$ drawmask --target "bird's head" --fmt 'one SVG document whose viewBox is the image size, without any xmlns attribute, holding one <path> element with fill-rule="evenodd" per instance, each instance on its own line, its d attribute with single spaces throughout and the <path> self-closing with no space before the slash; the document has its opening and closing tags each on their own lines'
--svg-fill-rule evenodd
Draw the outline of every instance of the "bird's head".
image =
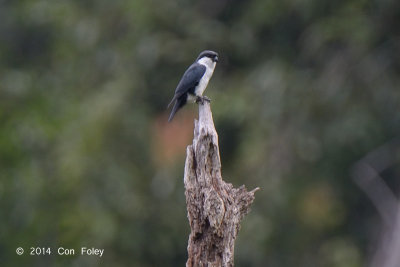
<svg viewBox="0 0 400 267">
<path fill-rule="evenodd" d="M 206 51 L 201 52 L 196 60 L 197 62 L 202 61 L 203 63 L 210 64 L 218 62 L 218 53 L 208 50 L 204 50 Z"/>
</svg>

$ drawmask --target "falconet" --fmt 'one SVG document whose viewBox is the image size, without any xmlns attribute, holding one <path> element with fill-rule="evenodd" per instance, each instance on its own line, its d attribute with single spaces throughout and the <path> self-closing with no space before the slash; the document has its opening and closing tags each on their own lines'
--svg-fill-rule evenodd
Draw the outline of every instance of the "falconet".
<svg viewBox="0 0 400 267">
<path fill-rule="evenodd" d="M 197 103 L 205 101 L 211 101 L 208 97 L 202 95 L 207 86 L 209 81 L 213 74 L 215 66 L 218 61 L 218 55 L 215 51 L 206 50 L 201 52 L 194 63 L 186 70 L 181 79 L 175 91 L 174 96 L 168 106 L 169 107 L 174 103 L 173 107 L 168 120 L 170 122 L 173 118 L 177 111 L 185 105 L 189 101 L 193 101 Z"/>
</svg>

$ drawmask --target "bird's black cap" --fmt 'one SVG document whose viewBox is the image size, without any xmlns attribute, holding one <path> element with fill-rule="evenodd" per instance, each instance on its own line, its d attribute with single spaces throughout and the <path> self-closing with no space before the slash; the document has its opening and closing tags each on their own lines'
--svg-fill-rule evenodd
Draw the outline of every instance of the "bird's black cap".
<svg viewBox="0 0 400 267">
<path fill-rule="evenodd" d="M 204 57 L 206 57 L 210 58 L 214 61 L 217 62 L 218 60 L 218 53 L 215 52 L 210 50 L 206 50 L 201 52 L 196 60 L 196 61 Z"/>
</svg>

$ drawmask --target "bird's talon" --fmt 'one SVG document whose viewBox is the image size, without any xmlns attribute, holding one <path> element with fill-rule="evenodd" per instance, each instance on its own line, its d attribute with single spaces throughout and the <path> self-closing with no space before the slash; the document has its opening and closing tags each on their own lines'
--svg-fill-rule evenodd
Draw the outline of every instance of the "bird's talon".
<svg viewBox="0 0 400 267">
<path fill-rule="evenodd" d="M 206 96 L 201 97 L 203 98 L 203 101 L 206 101 L 210 103 L 211 101 L 211 99 Z"/>
<path fill-rule="evenodd" d="M 210 103 L 211 101 L 211 99 L 206 96 L 197 96 L 195 101 L 198 105 L 200 102 L 203 106 L 204 102 L 205 101 L 206 101 Z"/>
</svg>

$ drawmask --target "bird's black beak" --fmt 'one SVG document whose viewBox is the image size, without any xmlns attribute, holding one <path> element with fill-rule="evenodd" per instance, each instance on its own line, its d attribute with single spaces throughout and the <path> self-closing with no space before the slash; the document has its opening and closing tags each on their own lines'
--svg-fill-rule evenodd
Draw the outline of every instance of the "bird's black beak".
<svg viewBox="0 0 400 267">
<path fill-rule="evenodd" d="M 213 60 L 214 62 L 218 62 L 219 58 L 218 60 L 218 56 L 215 56 Z"/>
</svg>

